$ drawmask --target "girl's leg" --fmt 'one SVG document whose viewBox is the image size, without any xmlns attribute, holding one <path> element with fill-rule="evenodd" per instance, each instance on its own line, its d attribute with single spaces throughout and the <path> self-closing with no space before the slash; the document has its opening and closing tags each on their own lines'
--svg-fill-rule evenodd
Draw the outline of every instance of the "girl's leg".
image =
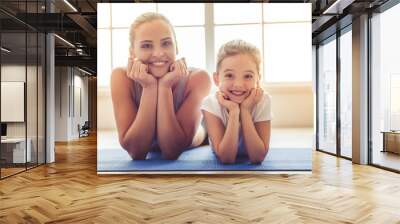
<svg viewBox="0 0 400 224">
<path fill-rule="evenodd" d="M 205 128 L 201 125 L 200 124 L 193 139 L 192 143 L 189 148 L 191 148 L 199 146 L 205 139 L 207 135 Z"/>
</svg>

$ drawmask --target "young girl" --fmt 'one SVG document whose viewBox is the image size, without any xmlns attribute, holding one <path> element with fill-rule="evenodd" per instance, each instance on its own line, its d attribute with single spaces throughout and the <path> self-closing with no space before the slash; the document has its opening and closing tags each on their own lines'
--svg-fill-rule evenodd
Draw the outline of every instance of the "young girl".
<svg viewBox="0 0 400 224">
<path fill-rule="evenodd" d="M 246 154 L 252 163 L 261 163 L 264 159 L 269 149 L 269 145 L 271 126 L 270 122 L 271 118 L 271 97 L 260 88 L 260 54 L 258 49 L 254 46 L 242 40 L 233 40 L 223 45 L 218 52 L 217 61 L 217 68 L 213 76 L 214 81 L 220 90 L 215 95 L 211 95 L 205 99 L 201 108 L 203 113 L 207 130 L 212 147 L 220 161 L 224 163 L 234 163 L 238 154 Z"/>
<path fill-rule="evenodd" d="M 146 159 L 147 152 L 158 147 L 165 159 L 176 159 L 184 149 L 201 143 L 204 137 L 199 126 L 201 114 L 199 109 L 202 101 L 209 93 L 211 83 L 208 75 L 204 70 L 194 69 L 188 69 L 184 59 L 176 60 L 177 50 L 176 37 L 171 23 L 163 15 L 155 13 L 146 13 L 136 18 L 130 29 L 130 55 L 127 68 L 118 68 L 113 71 L 111 77 L 111 92 L 116 122 L 121 146 L 128 152 L 133 159 Z"/>
</svg>

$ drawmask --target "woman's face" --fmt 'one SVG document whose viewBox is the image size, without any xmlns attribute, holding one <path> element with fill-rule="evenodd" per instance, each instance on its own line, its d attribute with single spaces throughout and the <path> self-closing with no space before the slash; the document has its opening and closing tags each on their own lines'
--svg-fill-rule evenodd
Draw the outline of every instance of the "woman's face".
<svg viewBox="0 0 400 224">
<path fill-rule="evenodd" d="M 252 88 L 256 88 L 259 80 L 259 75 L 257 71 L 257 67 L 255 62 L 249 55 L 245 54 L 238 54 L 233 56 L 229 56 L 222 60 L 218 73 L 214 73 L 214 80 L 220 91 L 224 93 L 230 100 L 239 104 L 249 95 Z"/>
<path fill-rule="evenodd" d="M 140 60 L 144 64 L 148 65 L 149 73 L 158 78 L 164 76 L 169 70 L 171 64 L 175 61 L 176 55 L 176 45 L 172 30 L 168 24 L 162 20 L 156 20 L 142 24 L 135 30 L 134 41 L 133 51 L 136 58 Z"/>
</svg>

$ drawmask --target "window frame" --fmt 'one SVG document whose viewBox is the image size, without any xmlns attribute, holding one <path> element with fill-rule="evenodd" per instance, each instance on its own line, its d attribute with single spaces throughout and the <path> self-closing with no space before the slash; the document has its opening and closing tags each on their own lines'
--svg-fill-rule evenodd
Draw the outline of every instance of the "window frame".
<svg viewBox="0 0 400 224">
<path fill-rule="evenodd" d="M 271 3 L 257 3 L 260 8 L 261 6 L 261 16 L 258 22 L 253 22 L 251 23 L 247 22 L 243 23 L 215 24 L 214 17 L 214 3 L 204 3 L 204 25 L 185 25 L 173 26 L 178 28 L 191 27 L 204 27 L 205 37 L 205 66 L 204 68 L 208 71 L 210 75 L 215 71 L 215 60 L 218 49 L 215 48 L 215 28 L 218 27 L 236 25 L 259 25 L 261 30 L 261 47 L 260 51 L 262 59 L 265 56 L 264 51 L 265 40 L 264 33 L 265 29 L 264 28 L 266 24 L 273 23 L 277 22 L 268 22 L 264 21 L 264 9 L 265 5 Z M 106 72 L 110 73 L 114 67 L 113 50 L 113 30 L 118 29 L 129 29 L 129 27 L 112 27 L 112 3 L 100 3 L 103 4 L 107 4 L 109 10 L 107 14 L 110 16 L 108 24 L 105 26 L 98 27 L 99 30 L 109 30 L 111 35 L 109 43 L 111 47 L 111 60 L 110 65 L 111 70 Z M 262 80 L 264 84 L 271 85 L 283 83 L 288 84 L 297 84 L 312 83 L 312 75 L 310 75 L 309 79 L 305 80 L 292 81 L 280 80 L 271 82 L 266 79 Z M 311 21 L 303 20 L 305 21 L 281 22 L 285 24 L 300 23 L 311 23 Z M 99 79 L 98 87 L 106 87 L 104 80 Z M 155 12 L 159 12 L 159 4 L 163 3 L 155 3 Z M 262 73 L 266 72 L 265 71 L 265 64 L 263 59 L 261 67 L 263 69 Z M 310 48 L 310 62 L 312 61 L 311 50 L 311 45 Z"/>
</svg>

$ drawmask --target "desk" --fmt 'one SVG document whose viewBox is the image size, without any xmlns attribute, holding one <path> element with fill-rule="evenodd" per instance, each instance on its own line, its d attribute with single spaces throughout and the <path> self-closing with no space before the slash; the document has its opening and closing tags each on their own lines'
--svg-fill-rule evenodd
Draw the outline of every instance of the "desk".
<svg viewBox="0 0 400 224">
<path fill-rule="evenodd" d="M 390 152 L 400 154 L 400 131 L 384 131 L 380 133 L 383 133 L 383 152 Z"/>
<path fill-rule="evenodd" d="M 26 153 L 25 150 L 25 138 L 8 138 L 4 139 L 1 139 L 1 153 L 2 159 L 5 159 L 7 163 L 21 163 L 30 162 L 31 160 L 31 139 L 27 138 L 26 142 L 28 143 Z M 27 161 L 25 161 L 25 158 L 27 158 Z"/>
</svg>

